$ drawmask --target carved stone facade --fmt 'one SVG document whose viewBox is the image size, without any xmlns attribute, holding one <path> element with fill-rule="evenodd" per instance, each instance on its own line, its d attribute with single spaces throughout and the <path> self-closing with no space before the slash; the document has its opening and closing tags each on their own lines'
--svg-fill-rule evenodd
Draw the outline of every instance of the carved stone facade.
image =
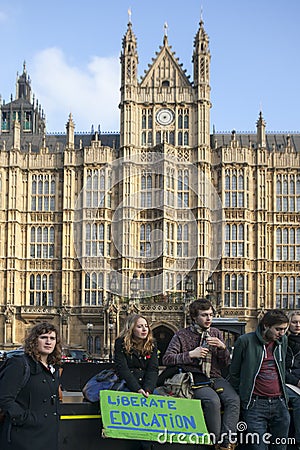
<svg viewBox="0 0 300 450">
<path fill-rule="evenodd" d="M 166 32 L 162 45 L 142 79 L 138 80 L 138 57 L 137 42 L 130 21 L 122 42 L 121 65 L 120 134 L 76 133 L 72 115 L 68 120 L 65 134 L 46 134 L 44 112 L 33 96 L 25 65 L 17 83 L 16 99 L 0 106 L 0 284 L 2 293 L 0 304 L 0 347 L 13 348 L 21 343 L 27 328 L 38 321 L 51 320 L 59 326 L 65 345 L 88 347 L 96 355 L 107 356 L 127 314 L 139 311 L 148 316 L 158 336 L 169 335 L 187 323 L 188 304 L 194 297 L 206 295 L 206 282 L 210 276 L 215 286 L 212 298 L 221 317 L 246 321 L 248 331 L 254 328 L 263 310 L 277 307 L 287 309 L 300 308 L 300 135 L 266 134 L 266 125 L 261 112 L 256 124 L 257 132 L 252 134 L 210 134 L 210 59 L 209 40 L 201 20 L 194 40 L 193 55 L 193 82 L 189 79 L 169 45 Z M 187 281 L 192 283 L 188 292 Z"/>
</svg>

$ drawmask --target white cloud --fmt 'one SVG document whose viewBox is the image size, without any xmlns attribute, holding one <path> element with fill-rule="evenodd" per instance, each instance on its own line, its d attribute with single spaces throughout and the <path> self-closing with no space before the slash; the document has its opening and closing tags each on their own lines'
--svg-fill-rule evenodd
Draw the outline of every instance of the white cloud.
<svg viewBox="0 0 300 450">
<path fill-rule="evenodd" d="M 69 114 L 71 112 L 76 126 L 75 131 L 90 131 L 92 123 L 96 130 L 99 123 L 102 131 L 117 131 L 119 127 L 119 111 L 118 107 L 120 91 L 120 66 L 118 57 L 93 57 L 87 67 L 78 67 L 68 64 L 62 51 L 57 48 L 49 48 L 40 52 L 35 56 L 33 68 L 29 70 L 32 80 L 32 88 L 43 108 L 46 116 L 47 131 L 64 131 Z"/>
</svg>

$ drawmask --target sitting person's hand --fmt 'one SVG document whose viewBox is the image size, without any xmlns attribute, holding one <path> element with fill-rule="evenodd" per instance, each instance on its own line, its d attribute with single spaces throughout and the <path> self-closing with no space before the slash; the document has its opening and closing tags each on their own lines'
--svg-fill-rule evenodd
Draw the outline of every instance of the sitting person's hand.
<svg viewBox="0 0 300 450">
<path fill-rule="evenodd" d="M 189 352 L 189 356 L 192 358 L 204 358 L 207 354 L 209 352 L 209 348 L 205 347 L 203 347 L 199 346 Z"/>
<path fill-rule="evenodd" d="M 144 397 L 148 398 L 149 396 L 149 392 L 148 392 L 141 388 L 141 389 L 138 390 L 138 393 L 142 394 Z"/>
<path fill-rule="evenodd" d="M 208 336 L 206 340 L 208 345 L 214 347 L 215 347 L 226 350 L 226 345 L 217 337 Z"/>
</svg>

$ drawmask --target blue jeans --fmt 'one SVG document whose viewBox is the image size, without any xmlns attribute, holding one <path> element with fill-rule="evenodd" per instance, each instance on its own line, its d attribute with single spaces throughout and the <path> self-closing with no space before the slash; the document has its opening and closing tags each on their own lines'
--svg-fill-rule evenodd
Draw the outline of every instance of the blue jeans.
<svg viewBox="0 0 300 450">
<path fill-rule="evenodd" d="M 300 444 L 300 395 L 299 395 L 291 389 L 287 387 L 287 391 L 289 398 L 289 402 L 291 405 L 293 409 L 292 414 L 293 414 L 293 418 L 295 433 L 295 437 L 297 444 Z"/>
<path fill-rule="evenodd" d="M 290 415 L 286 404 L 284 398 L 266 399 L 256 398 L 254 397 L 251 401 L 248 409 L 242 409 L 242 420 L 247 423 L 247 428 L 243 436 L 244 443 L 248 445 L 242 445 L 241 448 L 246 448 L 250 450 L 268 450 L 266 449 L 286 450 L 289 430 L 290 419 Z"/>
</svg>

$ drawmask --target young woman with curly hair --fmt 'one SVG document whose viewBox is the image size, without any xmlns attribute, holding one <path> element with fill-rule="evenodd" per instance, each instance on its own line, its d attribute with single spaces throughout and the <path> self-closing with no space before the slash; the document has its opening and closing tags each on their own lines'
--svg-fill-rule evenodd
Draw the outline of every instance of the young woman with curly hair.
<svg viewBox="0 0 300 450">
<path fill-rule="evenodd" d="M 158 376 L 158 362 L 157 347 L 155 342 L 147 319 L 141 315 L 137 314 L 133 314 L 127 318 L 124 328 L 115 342 L 115 349 L 114 358 L 118 375 L 120 379 L 125 379 L 127 387 L 129 391 L 140 393 L 146 397 L 154 391 Z"/>
<path fill-rule="evenodd" d="M 0 375 L 0 407 L 5 414 L 4 421 L 1 425 L 2 429 L 0 446 L 1 450 L 27 450 L 47 448 L 53 450 L 58 450 L 58 434 L 59 416 L 58 412 L 59 396 L 59 365 L 61 357 L 61 346 L 58 331 L 53 324 L 46 322 L 33 326 L 25 340 L 24 351 L 24 356 L 11 357 L 5 362 L 5 366 Z M 22 387 L 27 366 L 31 370 L 27 383 Z"/>
</svg>

